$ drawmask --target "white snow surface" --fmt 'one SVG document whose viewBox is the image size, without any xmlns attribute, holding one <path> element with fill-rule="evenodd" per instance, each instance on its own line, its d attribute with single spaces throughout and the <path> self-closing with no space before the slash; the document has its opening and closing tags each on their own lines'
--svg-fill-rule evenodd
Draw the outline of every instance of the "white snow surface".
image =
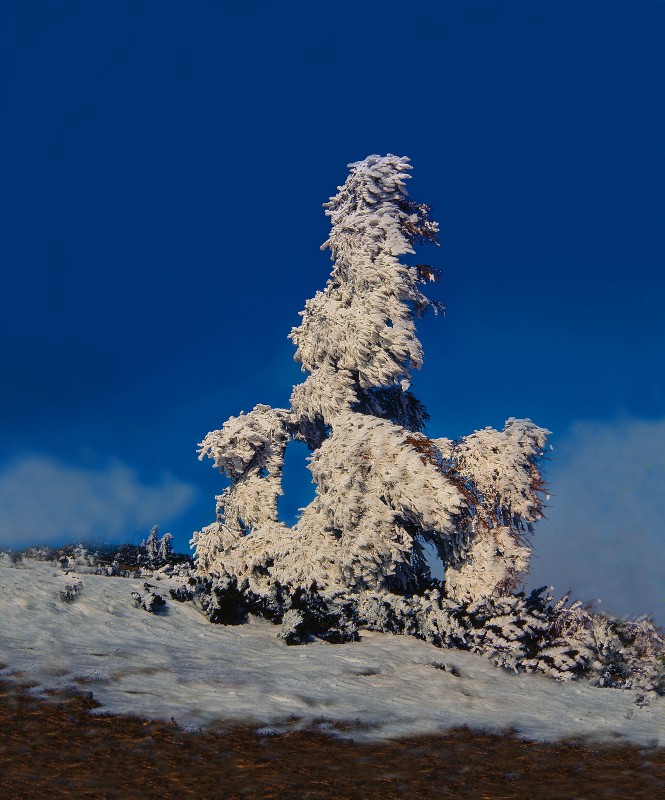
<svg viewBox="0 0 665 800">
<path fill-rule="evenodd" d="M 438 648 L 410 637 L 362 631 L 361 642 L 334 645 L 321 642 L 291 647 L 276 637 L 277 627 L 264 620 L 252 619 L 248 624 L 231 627 L 210 624 L 190 603 L 181 604 L 168 598 L 168 588 L 183 584 L 183 578 L 148 579 L 168 601 L 165 613 L 150 614 L 132 605 L 131 592 L 143 587 L 143 580 L 62 571 L 49 563 L 27 560 L 17 567 L 0 557 L 0 677 L 35 684 L 31 691 L 73 688 L 92 691 L 104 712 L 175 721 L 186 729 L 225 729 L 238 722 L 278 731 L 296 716 L 302 726 L 340 722 L 351 723 L 345 734 L 357 741 L 435 733 L 459 725 L 490 731 L 513 729 L 522 737 L 551 741 L 567 736 L 665 746 L 665 698 L 660 696 L 641 708 L 633 692 L 592 687 L 582 682 L 561 683 L 539 675 L 519 675 L 494 667 L 483 656 Z M 60 589 L 79 580 L 84 584 L 80 597 L 70 604 L 60 601 Z"/>
</svg>

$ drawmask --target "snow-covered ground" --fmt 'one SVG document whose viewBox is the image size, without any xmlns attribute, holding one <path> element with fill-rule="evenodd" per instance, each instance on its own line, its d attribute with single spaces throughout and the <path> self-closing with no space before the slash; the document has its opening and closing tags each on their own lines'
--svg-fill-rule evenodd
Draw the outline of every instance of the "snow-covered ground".
<svg viewBox="0 0 665 800">
<path fill-rule="evenodd" d="M 141 588 L 144 581 L 63 571 L 46 562 L 27 560 L 17 567 L 0 557 L 0 676 L 35 684 L 34 691 L 75 687 L 93 692 L 103 711 L 176 721 L 185 728 L 225 727 L 238 722 L 277 728 L 295 716 L 305 725 L 326 721 L 351 723 L 351 736 L 357 740 L 433 733 L 459 724 L 486 730 L 514 729 L 524 737 L 551 740 L 570 735 L 665 746 L 665 697 L 659 697 L 643 708 L 636 704 L 633 692 L 595 688 L 580 682 L 562 684 L 543 676 L 514 674 L 494 667 L 483 657 L 465 652 L 440 649 L 410 637 L 364 632 L 360 642 L 337 645 L 317 643 L 291 648 L 276 637 L 277 627 L 260 619 L 234 628 L 211 624 L 190 605 L 168 599 L 168 588 L 182 584 L 182 579 L 150 580 L 169 601 L 163 613 L 151 614 L 132 605 L 131 592 Z M 69 604 L 60 600 L 60 590 L 79 579 L 84 584 L 79 597 Z"/>
</svg>

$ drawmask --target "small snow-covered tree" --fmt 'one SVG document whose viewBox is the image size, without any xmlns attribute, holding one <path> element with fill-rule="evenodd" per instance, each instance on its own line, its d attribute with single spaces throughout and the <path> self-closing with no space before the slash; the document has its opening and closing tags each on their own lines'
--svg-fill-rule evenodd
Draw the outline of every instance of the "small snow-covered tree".
<svg viewBox="0 0 665 800">
<path fill-rule="evenodd" d="M 157 557 L 160 564 L 165 564 L 169 562 L 173 554 L 173 546 L 172 548 L 173 534 L 166 532 L 161 538 L 159 544 L 158 555 Z"/>
<path fill-rule="evenodd" d="M 150 530 L 147 539 L 143 541 L 140 547 L 143 557 L 143 559 L 148 566 L 153 567 L 156 565 L 159 555 L 159 525 L 153 525 Z"/>
<path fill-rule="evenodd" d="M 155 569 L 163 566 L 171 561 L 173 556 L 172 541 L 174 536 L 170 533 L 165 533 L 160 538 L 158 525 L 153 525 L 150 530 L 148 536 L 139 547 L 139 562 L 151 569 Z"/>
<path fill-rule="evenodd" d="M 418 243 L 436 243 L 438 227 L 427 206 L 410 200 L 407 189 L 409 158 L 375 155 L 350 165 L 349 177 L 325 206 L 333 226 L 327 243 L 334 265 L 326 287 L 306 303 L 300 325 L 290 333 L 306 379 L 294 388 L 288 410 L 258 404 L 251 412 L 229 419 L 219 430 L 209 433 L 200 445 L 200 457 L 209 456 L 231 482 L 217 499 L 217 521 L 194 535 L 199 575 L 234 580 L 258 596 L 274 596 L 275 590 L 292 592 L 315 586 L 325 592 L 418 594 L 433 584 L 424 551 L 427 545 L 435 547 L 445 566 L 444 593 L 452 599 L 470 601 L 492 596 L 515 586 L 528 565 L 530 524 L 542 515 L 542 481 L 537 465 L 549 432 L 527 420 L 509 419 L 501 432 L 488 428 L 456 441 L 428 438 L 422 431 L 429 415 L 409 389 L 412 372 L 422 366 L 423 352 L 414 327 L 417 316 L 441 308 L 421 291 L 423 285 L 439 278 L 435 269 L 425 264 L 410 265 L 404 261 Z M 277 519 L 285 447 L 290 438 L 306 442 L 312 452 L 309 465 L 316 487 L 316 496 L 291 529 Z"/>
</svg>

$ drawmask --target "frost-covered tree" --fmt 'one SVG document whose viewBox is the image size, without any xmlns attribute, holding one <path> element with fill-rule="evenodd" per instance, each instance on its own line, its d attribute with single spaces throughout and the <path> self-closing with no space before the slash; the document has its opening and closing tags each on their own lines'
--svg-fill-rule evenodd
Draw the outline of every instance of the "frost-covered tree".
<svg viewBox="0 0 665 800">
<path fill-rule="evenodd" d="M 160 564 L 165 564 L 169 562 L 173 555 L 173 546 L 172 548 L 173 534 L 166 532 L 161 538 L 159 544 L 158 555 L 157 557 Z"/>
<path fill-rule="evenodd" d="M 150 569 L 157 569 L 172 561 L 173 557 L 172 541 L 174 536 L 170 533 L 165 533 L 160 538 L 158 525 L 153 525 L 150 530 L 148 537 L 143 541 L 139 547 L 139 562 Z"/>
<path fill-rule="evenodd" d="M 415 594 L 433 585 L 425 553 L 427 546 L 435 547 L 445 566 L 444 593 L 459 602 L 491 597 L 516 586 L 528 565 L 530 524 L 542 515 L 542 481 L 537 465 L 549 432 L 527 420 L 508 419 L 502 432 L 488 428 L 456 441 L 428 438 L 423 432 L 428 413 L 409 390 L 413 370 L 421 368 L 423 356 L 414 321 L 427 310 L 440 308 L 420 288 L 439 276 L 431 266 L 405 263 L 418 243 L 436 243 L 438 227 L 427 206 L 410 200 L 405 186 L 410 168 L 407 157 L 372 156 L 351 165 L 349 177 L 325 206 L 332 225 L 327 243 L 334 265 L 326 287 L 305 304 L 301 324 L 290 333 L 306 379 L 294 388 L 288 410 L 258 404 L 251 412 L 230 418 L 219 430 L 209 433 L 200 445 L 200 457 L 209 456 L 231 482 L 217 499 L 217 521 L 194 535 L 199 574 L 219 579 L 233 579 L 259 597 L 308 589 L 313 583 L 322 592 Z M 306 442 L 312 452 L 309 465 L 316 487 L 316 496 L 291 529 L 277 519 L 285 447 L 291 438 Z"/>
<path fill-rule="evenodd" d="M 159 553 L 159 525 L 153 525 L 150 530 L 147 539 L 143 540 L 140 549 L 142 552 L 143 560 L 148 566 L 153 567 L 157 564 Z"/>
<path fill-rule="evenodd" d="M 334 265 L 326 287 L 305 304 L 301 324 L 290 333 L 306 379 L 294 389 L 287 410 L 258 405 L 204 437 L 199 457 L 209 456 L 231 482 L 217 499 L 217 521 L 194 535 L 199 577 L 171 596 L 178 601 L 192 601 L 213 621 L 238 625 L 252 612 L 281 623 L 280 636 L 289 644 L 305 643 L 314 635 L 334 643 L 357 638 L 359 628 L 413 635 L 439 646 L 452 646 L 487 655 L 497 664 L 519 671 L 540 671 L 564 680 L 584 676 L 598 685 L 637 689 L 640 697 L 665 692 L 665 639 L 650 619 L 622 620 L 595 613 L 566 596 L 557 601 L 540 589 L 527 596 L 518 586 L 529 563 L 531 526 L 543 514 L 543 483 L 538 466 L 549 432 L 527 420 L 509 419 L 500 432 L 489 427 L 457 440 L 425 436 L 426 410 L 408 389 L 413 371 L 422 365 L 422 349 L 415 330 L 415 318 L 440 307 L 421 292 L 423 285 L 438 278 L 431 266 L 405 263 L 418 243 L 436 243 L 437 229 L 427 205 L 412 202 L 407 195 L 408 158 L 371 156 L 350 166 L 349 178 L 325 206 L 333 226 L 327 243 Z M 309 466 L 317 494 L 291 529 L 277 519 L 285 447 L 292 438 L 307 443 L 311 451 Z M 434 547 L 445 568 L 443 583 L 432 580 L 425 554 Z"/>
</svg>

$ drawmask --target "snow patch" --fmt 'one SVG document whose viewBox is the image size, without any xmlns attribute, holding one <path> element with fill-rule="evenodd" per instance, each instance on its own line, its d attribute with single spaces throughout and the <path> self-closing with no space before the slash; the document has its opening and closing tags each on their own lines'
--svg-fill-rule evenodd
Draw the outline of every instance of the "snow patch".
<svg viewBox="0 0 665 800">
<path fill-rule="evenodd" d="M 87 574 L 81 577 L 84 587 L 75 603 L 61 603 L 58 592 L 78 577 L 73 573 L 66 575 L 49 563 L 26 560 L 17 568 L 6 558 L 0 560 L 0 650 L 5 667 L 0 676 L 35 685 L 33 691 L 79 688 L 92 691 L 102 713 L 110 712 L 176 721 L 185 728 L 223 728 L 238 722 L 276 729 L 290 716 L 298 717 L 303 725 L 353 722 L 353 739 L 366 740 L 426 734 L 461 725 L 491 731 L 513 729 L 523 736 L 548 741 L 571 735 L 665 747 L 665 697 L 655 697 L 647 707 L 636 706 L 634 692 L 592 687 L 582 681 L 562 684 L 542 676 L 517 674 L 494 667 L 484 657 L 455 650 L 444 650 L 410 637 L 361 631 L 361 641 L 338 645 L 320 643 L 294 648 L 277 638 L 276 627 L 266 620 L 251 618 L 251 624 L 239 626 L 211 625 L 191 604 L 168 601 L 166 614 L 148 614 L 132 605 L 131 592 L 143 584 L 131 579 Z M 184 582 L 167 576 L 154 580 L 164 596 Z"/>
</svg>

